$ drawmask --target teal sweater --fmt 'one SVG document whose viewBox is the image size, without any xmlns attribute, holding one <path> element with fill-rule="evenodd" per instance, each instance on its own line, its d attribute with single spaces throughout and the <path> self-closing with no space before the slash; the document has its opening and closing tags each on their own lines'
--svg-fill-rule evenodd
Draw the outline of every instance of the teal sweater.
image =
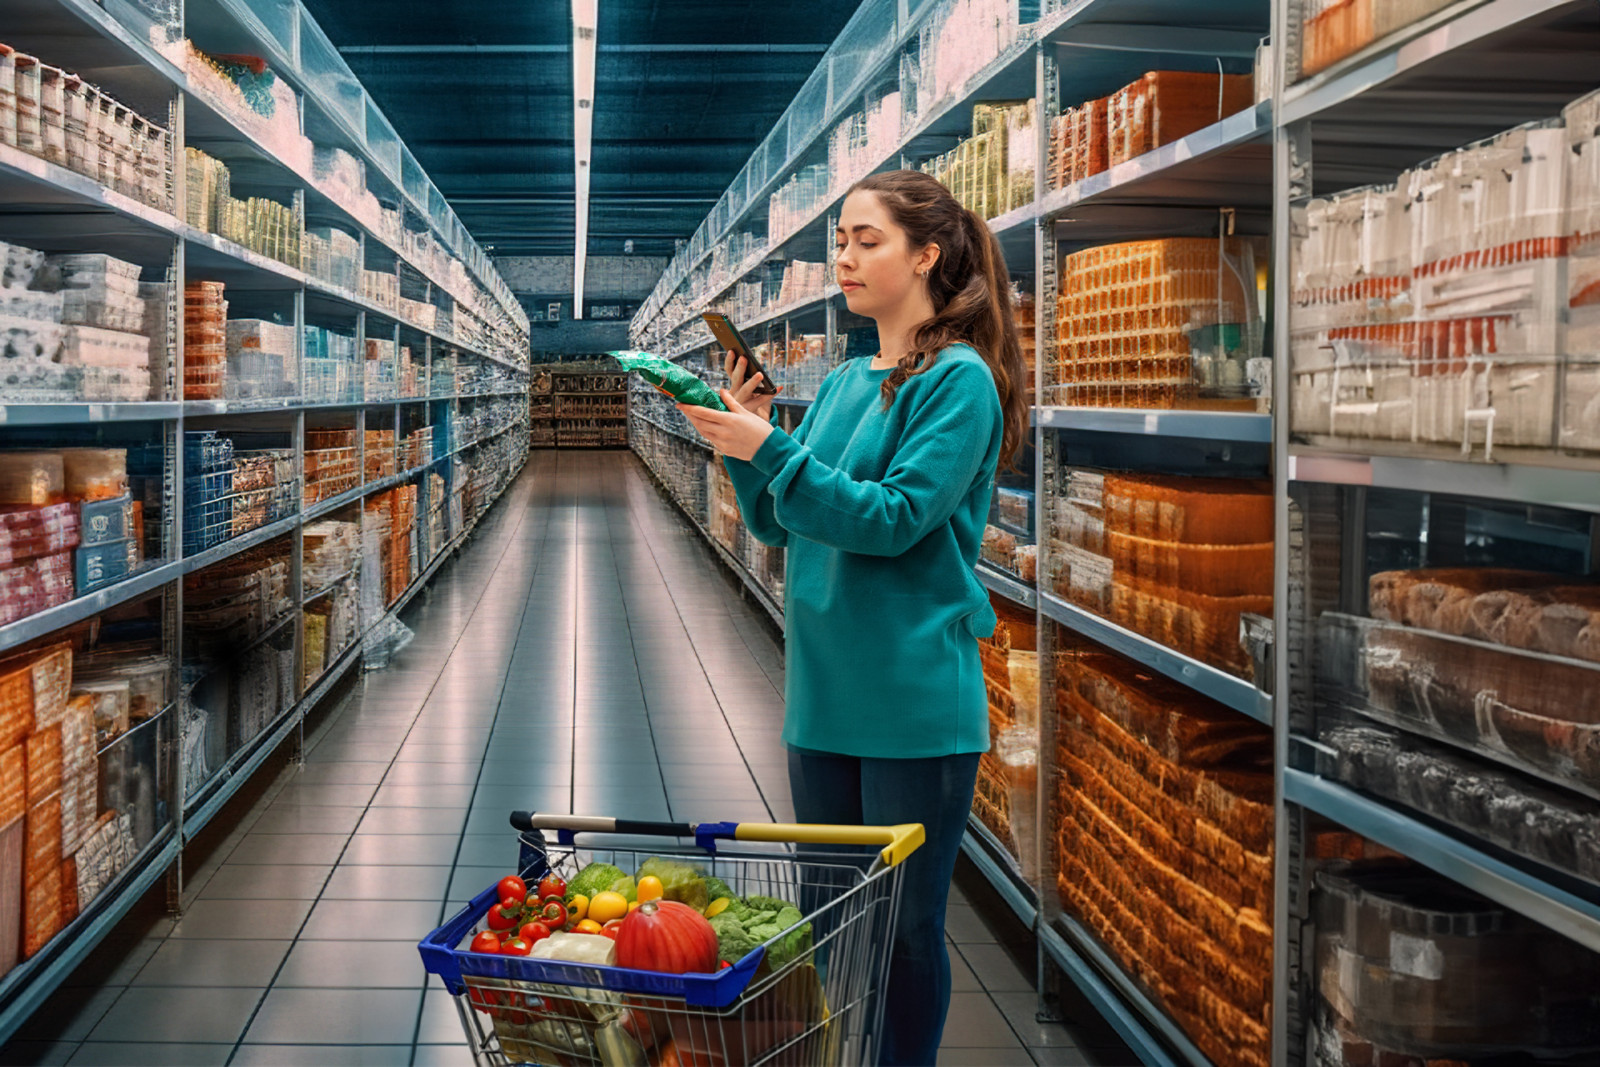
<svg viewBox="0 0 1600 1067">
<path fill-rule="evenodd" d="M 851 359 L 830 373 L 794 435 L 775 429 L 750 462 L 725 461 L 750 534 L 765 544 L 786 547 L 786 714 L 783 737 L 793 747 L 865 757 L 917 758 L 986 751 L 988 744 L 987 697 L 976 638 L 992 636 L 997 618 L 974 571 L 990 507 L 1004 420 L 992 372 L 972 347 L 957 344 L 941 352 L 930 369 L 906 381 L 885 413 L 879 388 L 891 371 L 872 371 L 870 358 Z"/>
</svg>

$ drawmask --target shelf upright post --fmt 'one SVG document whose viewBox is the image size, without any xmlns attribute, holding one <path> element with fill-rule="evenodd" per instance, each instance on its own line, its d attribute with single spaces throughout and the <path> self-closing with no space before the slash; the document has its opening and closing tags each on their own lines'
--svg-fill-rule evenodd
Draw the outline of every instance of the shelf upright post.
<svg viewBox="0 0 1600 1067">
<path fill-rule="evenodd" d="M 1040 931 L 1052 922 L 1060 906 L 1046 873 L 1056 868 L 1047 830 L 1054 784 L 1055 710 L 1053 678 L 1054 632 L 1036 597 L 1035 609 L 1036 657 L 1041 666 L 1038 699 L 1037 765 L 1046 770 L 1036 776 L 1033 868 L 1036 873 L 1038 904 L 1035 914 L 1036 974 L 1036 1018 L 1042 1022 L 1061 1022 L 1060 971 L 1050 959 Z M 1044 350 L 1044 332 L 1047 306 L 1054 308 L 1054 273 L 1047 279 L 1046 263 L 1054 258 L 1048 246 L 1049 230 L 1041 218 L 1033 222 L 1034 249 L 1035 323 L 1034 413 L 1043 394 L 1039 353 Z M 1045 45 L 1036 45 L 1035 66 L 1036 77 L 1035 112 L 1037 155 L 1035 170 L 1035 204 L 1042 204 L 1047 183 L 1047 133 L 1056 80 L 1055 66 Z M 1050 466 L 1045 463 L 1044 443 L 1053 437 L 1036 416 L 1031 432 L 1035 455 L 1034 474 L 1035 503 L 1034 530 L 1036 543 L 1045 539 L 1045 485 Z M 1040 560 L 1036 566 L 1036 576 L 1045 572 Z"/>
<path fill-rule="evenodd" d="M 183 742 L 187 693 L 183 686 L 183 580 L 181 576 L 175 579 L 165 607 L 170 617 L 171 642 L 167 647 L 172 660 L 170 695 L 176 721 L 167 731 L 168 765 L 171 776 L 169 806 L 176 846 L 174 864 L 166 879 L 168 913 L 181 915 L 182 902 L 187 749 Z M 168 539 L 166 561 L 174 562 L 182 558 L 185 538 L 183 510 L 187 403 L 182 403 L 165 441 L 163 498 L 164 526 Z M 168 326 L 170 399 L 185 402 L 185 296 L 187 269 L 185 241 L 177 238 L 169 272 Z M 179 93 L 174 108 L 174 152 L 184 152 L 183 94 Z M 176 170 L 176 195 L 181 199 L 186 195 L 184 167 Z"/>
<path fill-rule="evenodd" d="M 1305 680 L 1307 673 L 1297 668 L 1305 652 L 1296 607 L 1306 595 L 1303 570 L 1298 564 L 1292 581 L 1291 562 L 1297 563 L 1305 530 L 1289 496 L 1290 327 L 1293 206 L 1312 191 L 1310 123 L 1282 126 L 1274 112 L 1273 126 L 1272 339 L 1274 358 L 1272 397 L 1275 508 L 1273 701 L 1274 745 L 1274 870 L 1272 1006 L 1270 1046 L 1275 1067 L 1298 1067 L 1305 1060 L 1304 963 L 1300 932 L 1309 916 L 1308 887 L 1304 885 L 1305 813 L 1285 800 L 1285 773 L 1289 763 L 1291 727 L 1299 694 L 1291 690 L 1291 679 Z M 1291 79 L 1298 73 L 1304 0 L 1274 0 L 1272 7 L 1273 71 L 1272 97 L 1275 109 Z"/>
<path fill-rule="evenodd" d="M 305 452 L 306 416 L 302 406 L 294 414 L 294 462 L 295 480 L 300 496 L 300 505 L 292 536 L 289 581 L 296 613 L 292 628 L 293 640 L 294 685 L 293 690 L 296 707 L 296 738 L 293 757 L 297 765 L 303 765 L 305 752 L 304 721 L 307 712 L 301 701 L 305 679 L 303 555 L 305 524 Z M 303 290 L 297 292 L 297 305 L 303 301 Z"/>
</svg>

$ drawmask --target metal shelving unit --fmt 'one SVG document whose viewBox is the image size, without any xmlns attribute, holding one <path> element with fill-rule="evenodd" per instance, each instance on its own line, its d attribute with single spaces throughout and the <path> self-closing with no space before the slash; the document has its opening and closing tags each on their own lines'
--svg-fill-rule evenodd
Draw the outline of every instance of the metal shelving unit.
<svg viewBox="0 0 1600 1067">
<path fill-rule="evenodd" d="M 1434 445 L 1303 432 L 1292 414 L 1275 421 L 1273 443 L 1278 506 L 1273 689 L 1286 697 L 1276 724 L 1276 900 L 1273 1041 L 1280 1062 L 1297 1067 L 1312 1061 L 1305 1048 L 1317 994 L 1317 953 L 1312 941 L 1310 833 L 1330 823 L 1354 832 L 1589 949 L 1600 951 L 1600 890 L 1477 836 L 1342 783 L 1315 732 L 1321 724 L 1366 719 L 1339 699 L 1324 678 L 1321 620 L 1344 612 L 1366 617 L 1368 573 L 1386 568 L 1365 555 L 1381 539 L 1401 543 L 1412 534 L 1386 525 L 1401 507 L 1443 507 L 1436 547 L 1443 562 L 1463 535 L 1448 526 L 1454 506 L 1521 511 L 1523 523 L 1563 521 L 1562 529 L 1588 524 L 1590 541 L 1600 545 L 1600 466 L 1593 458 L 1546 450 L 1496 448 L 1492 463 L 1454 443 Z M 1598 86 L 1594 62 L 1600 31 L 1592 4 L 1558 0 L 1458 0 L 1302 79 L 1298 48 L 1306 9 L 1302 0 L 1275 0 L 1278 82 L 1283 87 L 1273 121 L 1275 410 L 1291 413 L 1294 307 L 1293 227 L 1306 200 L 1396 179 L 1405 170 L 1523 123 L 1556 117 L 1564 105 Z M 1371 712 L 1399 745 L 1425 750 L 1429 739 L 1449 741 L 1456 751 L 1486 755 L 1458 736 L 1446 739 L 1422 725 Z M 1556 789 L 1580 789 L 1508 758 L 1535 781 L 1543 779 Z M 1428 554 L 1421 561 L 1393 559 L 1386 567 L 1441 566 Z M 1510 521 L 1483 535 L 1491 546 Z"/>
<path fill-rule="evenodd" d="M 1270 237 L 1271 411 L 1035 407 L 1035 444 L 1053 440 L 1091 455 L 1137 454 L 1140 470 L 1273 478 L 1276 504 L 1273 641 L 1256 684 L 1219 670 L 981 563 L 976 572 L 987 589 L 1038 611 L 1041 664 L 1051 654 L 1048 622 L 1111 650 L 1273 729 L 1275 772 L 1271 1062 L 1296 1067 L 1307 1061 L 1306 1013 L 1316 995 L 1306 928 L 1308 820 L 1330 819 L 1588 947 L 1600 950 L 1600 893 L 1587 893 L 1466 835 L 1309 771 L 1306 740 L 1295 733 L 1312 697 L 1305 620 L 1295 617 L 1307 595 L 1298 555 L 1315 521 L 1290 502 L 1305 487 L 1338 487 L 1359 502 L 1380 491 L 1523 505 L 1533 520 L 1555 509 L 1588 518 L 1591 571 L 1600 541 L 1600 470 L 1593 458 L 1497 446 L 1492 464 L 1446 447 L 1293 436 L 1290 418 L 1291 235 L 1296 211 L 1308 198 L 1393 178 L 1401 169 L 1522 123 L 1555 116 L 1566 103 L 1599 84 L 1593 63 L 1600 37 L 1592 0 L 1457 0 L 1303 79 L 1299 59 L 1308 0 L 1061 0 L 960 92 L 921 117 L 881 167 L 911 165 L 949 146 L 974 101 L 1035 96 L 1041 150 L 1034 202 L 990 221 L 1015 271 L 1034 275 L 1038 352 L 1052 351 L 1060 252 L 1134 238 L 1217 233 L 1219 212 L 1242 234 Z M 817 157 L 815 147 L 840 118 L 861 106 L 874 77 L 884 81 L 933 5 L 876 6 L 883 47 L 869 52 L 877 74 L 851 73 L 849 96 L 799 97 L 778 131 L 785 150 L 758 154 L 665 275 L 633 323 L 635 344 L 681 358 L 709 347 L 706 339 L 669 336 L 772 257 L 796 258 L 840 202 L 835 194 L 708 285 L 693 279 L 722 243 L 749 227 L 783 179 Z M 1062 189 L 1045 188 L 1048 119 L 1063 106 L 1097 98 L 1151 69 L 1200 69 L 1198 57 L 1256 68 L 1265 101 Z M 1047 844 L 1040 849 L 1041 886 L 1027 886 L 976 821 L 963 848 L 1039 938 L 1041 958 L 1058 966 L 1147 1064 L 1204 1066 L 1212 1061 L 1098 938 L 1060 906 Z M 799 319 L 821 319 L 831 352 L 843 312 L 832 288 L 823 297 L 762 310 L 739 325 L 792 337 Z M 1056 780 L 1043 758 L 1036 824 L 1047 827 Z M 1049 681 L 1041 694 L 1041 755 L 1055 751 Z M 1035 478 L 1039 516 L 1046 515 L 1047 464 L 1042 450 Z M 778 397 L 790 425 L 810 401 Z M 1020 70 L 1032 73 L 1032 87 L 1001 94 Z M 1256 46 L 1271 31 L 1265 66 Z M 638 410 L 639 423 L 673 432 Z M 817 116 L 794 117 L 808 100 Z M 833 52 L 818 72 L 832 74 Z"/>
<path fill-rule="evenodd" d="M 184 29 L 249 41 L 299 93 L 323 129 L 342 128 L 333 142 L 363 158 L 369 175 L 390 183 L 407 210 L 441 239 L 481 290 L 461 283 L 389 246 L 308 176 L 274 158 L 235 118 L 195 94 L 186 74 L 151 42 L 182 45 L 182 29 L 123 25 L 123 8 L 104 9 L 90 0 L 21 0 L 7 13 L 7 43 L 103 78 L 104 88 L 169 127 L 175 163 L 169 175 L 168 211 L 105 188 L 79 173 L 0 144 L 0 196 L 18 210 L 9 215 L 0 237 L 51 251 L 104 252 L 162 271 L 175 291 L 170 362 L 180 396 L 184 384 L 182 330 L 185 279 L 218 278 L 244 295 L 241 316 L 272 305 L 298 336 L 311 319 L 355 338 L 358 390 L 367 364 L 362 350 L 366 337 L 394 342 L 395 360 L 388 376 L 398 383 L 401 344 L 411 347 L 424 396 L 381 395 L 335 401 L 243 400 L 0 404 L 0 440 L 38 442 L 41 429 L 62 428 L 62 443 L 165 444 L 163 507 L 159 517 L 163 555 L 124 579 L 0 628 L 0 650 L 7 653 L 90 621 L 110 609 L 159 596 L 171 692 L 186 694 L 156 720 L 163 723 L 161 765 L 170 769 L 158 835 L 137 860 L 37 954 L 0 978 L 0 1040 L 15 1031 L 148 889 L 167 879 L 168 896 L 176 908 L 182 893 L 180 852 L 361 660 L 368 635 L 403 609 L 474 529 L 527 452 L 513 446 L 483 485 L 472 511 L 444 507 L 445 530 L 435 551 L 413 551 L 411 583 L 379 615 L 363 617 L 358 633 L 314 680 L 305 680 L 302 618 L 306 605 L 352 578 L 350 573 L 308 598 L 301 582 L 302 531 L 308 523 L 342 512 L 366 521 L 364 499 L 441 474 L 447 506 L 474 472 L 453 461 L 527 423 L 525 406 L 512 403 L 504 423 L 419 466 L 368 481 L 308 508 L 303 505 L 307 421 L 354 430 L 357 471 L 366 471 L 368 427 L 394 431 L 394 469 L 407 461 L 406 431 L 431 427 L 453 433 L 463 408 L 522 395 L 527 370 L 527 319 L 488 259 L 454 218 L 357 85 L 362 124 L 341 126 L 336 106 L 317 94 L 334 89 L 300 66 L 301 50 L 321 44 L 346 78 L 347 70 L 295 0 L 263 6 L 245 0 L 190 0 Z M 187 792 L 181 713 L 189 700 L 184 682 L 184 578 L 276 539 L 285 539 L 293 606 L 252 643 L 273 642 L 293 663 L 283 707 L 247 741 L 236 746 L 197 791 Z M 184 149 L 189 136 L 257 163 L 243 186 L 270 172 L 281 186 L 297 188 L 296 205 L 310 198 L 319 217 L 339 219 L 363 246 L 392 254 L 430 302 L 443 295 L 484 310 L 489 338 L 482 346 L 457 340 L 453 325 L 415 326 L 388 308 L 183 222 Z M 199 428 L 268 432 L 293 449 L 294 512 L 185 557 L 182 546 L 184 431 Z M 434 372 L 459 363 L 475 373 L 435 395 Z M 256 17 L 258 7 L 295 28 L 285 39 Z M 422 537 L 429 515 L 419 501 L 415 530 Z M 301 345 L 297 342 L 295 384 L 300 384 Z"/>
</svg>

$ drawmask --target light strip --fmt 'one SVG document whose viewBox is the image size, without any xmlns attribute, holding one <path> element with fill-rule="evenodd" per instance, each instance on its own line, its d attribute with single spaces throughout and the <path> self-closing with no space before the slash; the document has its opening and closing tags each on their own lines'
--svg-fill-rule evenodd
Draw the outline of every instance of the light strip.
<svg viewBox="0 0 1600 1067">
<path fill-rule="evenodd" d="M 572 0 L 575 202 L 574 319 L 583 319 L 589 208 L 598 0 Z"/>
</svg>

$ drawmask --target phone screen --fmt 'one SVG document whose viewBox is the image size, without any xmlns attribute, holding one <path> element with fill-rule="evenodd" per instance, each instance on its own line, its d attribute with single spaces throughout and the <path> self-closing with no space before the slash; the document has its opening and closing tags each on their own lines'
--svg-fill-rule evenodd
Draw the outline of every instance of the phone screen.
<svg viewBox="0 0 1600 1067">
<path fill-rule="evenodd" d="M 752 349 L 744 340 L 727 316 L 719 313 L 704 313 L 702 317 L 712 331 L 718 343 L 726 349 L 745 359 L 745 375 L 747 380 L 758 374 L 763 374 L 763 380 L 755 392 L 759 394 L 769 394 L 775 392 L 775 388 Z"/>
</svg>

